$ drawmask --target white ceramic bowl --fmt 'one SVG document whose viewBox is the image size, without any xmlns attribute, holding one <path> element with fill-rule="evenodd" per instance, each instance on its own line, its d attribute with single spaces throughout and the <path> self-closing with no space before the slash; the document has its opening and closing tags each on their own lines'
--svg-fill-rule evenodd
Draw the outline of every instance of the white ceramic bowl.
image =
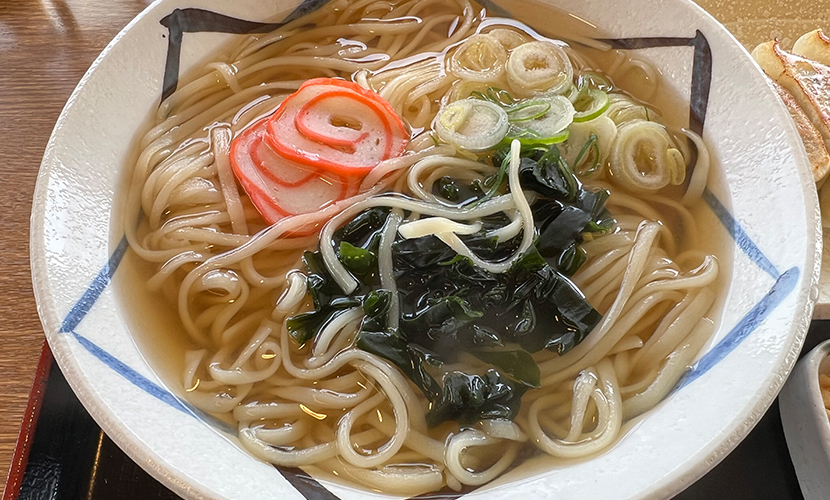
<svg viewBox="0 0 830 500">
<path fill-rule="evenodd" d="M 787 444 L 805 500 L 821 500 L 827 497 L 827 493 L 830 489 L 830 423 L 820 391 L 819 373 L 830 375 L 830 341 L 825 341 L 817 346 L 799 361 L 783 389 L 779 399 L 782 422 Z"/>
<path fill-rule="evenodd" d="M 609 451 L 589 460 L 531 474 L 521 467 L 467 496 L 509 498 L 668 498 L 708 471 L 738 444 L 768 408 L 793 366 L 809 324 L 819 268 L 820 242 L 816 195 L 800 142 L 789 116 L 743 48 L 717 22 L 689 0 L 650 2 L 607 2 L 599 0 L 549 0 L 581 17 L 589 19 L 621 43 L 655 45 L 642 50 L 684 100 L 695 94 L 693 110 L 706 121 L 703 134 L 723 170 L 721 182 L 710 186 L 707 230 L 731 246 L 723 262 L 731 274 L 718 330 L 707 350 L 676 391 L 625 434 Z M 126 319 L 130 303 L 109 285 L 125 249 L 118 216 L 114 214 L 132 152 L 133 139 L 160 98 L 170 33 L 159 21 L 179 8 L 201 8 L 252 21 L 285 18 L 298 0 L 258 1 L 158 0 L 126 27 L 101 54 L 74 92 L 59 119 L 46 150 L 35 193 L 31 231 L 31 253 L 34 288 L 44 328 L 59 365 L 82 402 L 108 435 L 147 471 L 185 498 L 244 498 L 248 500 L 282 498 L 365 498 L 368 493 L 325 481 L 298 480 L 296 470 L 278 469 L 253 458 L 219 425 L 190 411 L 167 387 L 135 343 Z M 184 33 L 181 56 L 181 72 L 235 34 Z M 505 0 L 500 6 L 532 15 L 525 2 Z"/>
</svg>

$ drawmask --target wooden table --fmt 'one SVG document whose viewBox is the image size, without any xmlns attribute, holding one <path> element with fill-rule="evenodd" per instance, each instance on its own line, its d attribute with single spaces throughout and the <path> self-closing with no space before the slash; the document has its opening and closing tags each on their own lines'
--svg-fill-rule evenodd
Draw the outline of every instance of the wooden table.
<svg viewBox="0 0 830 500">
<path fill-rule="evenodd" d="M 38 316 L 32 290 L 29 261 L 29 218 L 36 177 L 45 146 L 57 118 L 71 92 L 99 52 L 131 19 L 149 4 L 151 0 L 1 0 L 0 5 L 0 215 L 4 221 L 0 238 L 0 391 L 0 483 L 5 483 L 44 337 Z"/>
<path fill-rule="evenodd" d="M 95 57 L 124 25 L 151 2 L 147 0 L 0 0 L 0 215 L 3 219 L 0 253 L 0 411 L 0 482 L 5 482 L 44 338 L 38 317 L 30 279 L 29 256 L 29 216 L 38 167 L 51 130 L 68 96 Z M 748 48 L 773 36 L 778 36 L 790 43 L 800 34 L 816 26 L 830 27 L 830 0 L 747 0 L 698 0 L 700 4 L 711 11 L 729 27 Z"/>
</svg>

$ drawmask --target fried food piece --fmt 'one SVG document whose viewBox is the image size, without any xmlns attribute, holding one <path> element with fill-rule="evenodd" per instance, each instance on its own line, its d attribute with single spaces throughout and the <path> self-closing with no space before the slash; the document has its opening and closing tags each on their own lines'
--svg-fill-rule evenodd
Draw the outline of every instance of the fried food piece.
<svg viewBox="0 0 830 500">
<path fill-rule="evenodd" d="M 753 50 L 752 55 L 767 75 L 789 93 L 790 100 L 785 94 L 782 98 L 789 108 L 795 120 L 811 161 L 815 181 L 819 182 L 825 177 L 830 169 L 826 160 L 830 146 L 830 67 L 807 58 L 787 52 L 781 48 L 779 42 L 775 40 L 761 44 Z M 807 118 L 807 123 L 798 117 L 801 113 Z M 813 131 L 817 132 L 821 139 L 817 141 Z M 812 129 L 808 127 L 806 123 L 812 124 Z M 793 107 L 793 101 L 798 105 Z"/>
<path fill-rule="evenodd" d="M 830 67 L 830 39 L 825 35 L 821 29 L 816 29 L 801 36 L 795 43 L 792 50 L 792 53 L 818 62 Z"/>
<path fill-rule="evenodd" d="M 774 80 L 770 80 L 773 86 L 778 93 L 791 115 L 794 121 L 807 153 L 808 158 L 812 166 L 812 171 L 815 182 L 821 181 L 830 171 L 830 156 L 819 133 L 791 94 Z"/>
</svg>

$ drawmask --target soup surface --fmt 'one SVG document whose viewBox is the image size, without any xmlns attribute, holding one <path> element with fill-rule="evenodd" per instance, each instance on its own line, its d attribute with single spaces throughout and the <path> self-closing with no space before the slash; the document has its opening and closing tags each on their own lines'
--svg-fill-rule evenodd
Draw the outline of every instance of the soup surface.
<svg viewBox="0 0 830 500">
<path fill-rule="evenodd" d="M 540 33 L 517 20 L 495 16 L 468 1 L 334 2 L 270 33 L 242 36 L 193 71 L 162 104 L 137 144 L 137 158 L 124 194 L 124 221 L 131 248 L 116 282 L 142 349 L 175 393 L 195 407 L 231 425 L 248 451 L 277 465 L 301 467 L 387 493 L 406 495 L 484 485 L 529 459 L 546 464 L 588 457 L 613 445 L 627 426 L 668 394 L 714 333 L 727 262 L 722 242 L 706 240 L 699 227 L 716 223 L 700 198 L 705 187 L 717 185 L 719 175 L 700 136 L 683 128 L 688 108 L 660 80 L 660 73 L 647 61 L 592 43 L 585 24 L 539 23 L 561 27 L 562 33 Z M 564 13 L 541 9 L 551 19 L 562 20 Z"/>
</svg>

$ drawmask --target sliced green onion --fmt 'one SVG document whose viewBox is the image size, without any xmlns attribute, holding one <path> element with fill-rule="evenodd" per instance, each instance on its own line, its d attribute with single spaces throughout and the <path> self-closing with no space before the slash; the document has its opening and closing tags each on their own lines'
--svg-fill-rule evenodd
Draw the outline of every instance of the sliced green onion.
<svg viewBox="0 0 830 500">
<path fill-rule="evenodd" d="M 550 146 L 538 161 L 550 164 L 557 165 L 564 175 L 563 176 L 565 181 L 568 185 L 566 199 L 575 199 L 580 188 L 580 183 L 567 163 L 562 157 L 560 148 L 556 146 Z"/>
<path fill-rule="evenodd" d="M 576 86 L 571 86 L 564 94 L 569 100 L 572 104 L 576 104 L 579 100 L 584 100 L 587 94 L 587 88 L 580 88 Z"/>
<path fill-rule="evenodd" d="M 633 120 L 619 127 L 610 160 L 610 171 L 620 184 L 634 192 L 652 192 L 671 184 L 677 185 L 682 183 L 685 178 L 685 161 L 682 155 L 675 147 L 665 127 L 657 123 L 643 120 Z"/>
<path fill-rule="evenodd" d="M 469 81 L 469 80 L 460 79 L 454 83 L 447 94 L 447 102 L 451 102 L 465 99 L 474 95 L 482 100 L 488 100 L 485 94 L 486 90 L 490 85 L 486 82 Z"/>
<path fill-rule="evenodd" d="M 655 117 L 659 122 L 659 116 L 644 105 L 637 102 L 632 98 L 624 94 L 615 93 L 608 95 L 609 103 L 606 114 L 618 125 L 631 121 L 636 120 L 654 121 Z M 650 116 L 653 114 L 658 116 Z"/>
<path fill-rule="evenodd" d="M 610 102 L 607 94 L 601 90 L 593 89 L 585 87 L 573 104 L 576 111 L 573 117 L 573 122 L 582 122 L 591 120 L 598 117 L 609 108 Z"/>
<path fill-rule="evenodd" d="M 478 34 L 470 37 L 455 50 L 450 59 L 449 70 L 455 75 L 463 79 L 472 81 L 485 82 L 496 80 L 503 74 L 508 56 L 507 52 L 497 39 L 485 34 Z"/>
<path fill-rule="evenodd" d="M 433 143 L 433 146 L 437 147 L 440 146 L 440 142 L 439 141 L 436 137 L 434 133 L 430 133 L 429 136 Z"/>
<path fill-rule="evenodd" d="M 575 85 L 571 84 L 562 94 L 569 99 L 572 103 L 576 101 L 580 93 L 580 89 Z"/>
<path fill-rule="evenodd" d="M 503 107 L 509 107 L 514 105 L 517 101 L 505 90 L 492 86 L 483 91 L 475 90 L 470 92 L 470 97 L 481 100 L 489 101 Z"/>
<path fill-rule="evenodd" d="M 436 134 L 444 141 L 470 151 L 477 152 L 484 151 L 498 144 L 504 137 L 508 130 L 509 125 L 507 113 L 501 107 L 494 103 L 473 98 L 469 98 L 450 103 L 441 109 L 434 120 L 433 125 Z"/>
<path fill-rule="evenodd" d="M 507 175 L 507 171 L 509 167 L 510 159 L 510 155 L 508 154 L 503 158 L 497 173 L 489 176 L 482 182 L 478 182 L 474 181 L 474 186 L 478 186 L 483 193 L 484 188 L 488 188 L 486 193 L 482 197 L 467 204 L 465 208 L 472 208 L 481 204 L 495 196 Z M 506 142 L 508 146 L 511 141 L 502 141 L 502 145 Z"/>
<path fill-rule="evenodd" d="M 560 46 L 548 41 L 533 41 L 518 46 L 510 53 L 506 66 L 506 71 L 511 90 L 518 95 L 523 96 L 546 94 L 560 94 L 567 90 L 572 83 L 573 77 L 573 67 L 568 56 Z"/>
<path fill-rule="evenodd" d="M 576 111 L 570 101 L 564 95 L 535 99 L 534 102 L 543 102 L 549 104 L 549 108 L 544 114 L 532 119 L 521 121 L 521 123 L 514 123 L 513 126 L 518 132 L 524 130 L 528 133 L 535 134 L 538 139 L 546 139 L 556 137 L 573 122 L 573 117 Z M 525 135 L 514 132 L 509 135 Z"/>
<path fill-rule="evenodd" d="M 489 87 L 486 91 L 487 98 L 493 102 L 500 105 L 505 106 L 509 106 L 515 104 L 516 100 L 512 97 L 510 93 L 503 89 L 495 87 Z"/>
<path fill-rule="evenodd" d="M 588 141 L 583 145 L 574 162 L 574 170 L 578 175 L 589 176 L 597 170 L 599 163 L 600 154 L 597 135 L 592 133 L 589 137 Z M 582 167 L 584 158 L 589 158 L 588 165 L 591 165 L 587 169 Z M 585 154 L 590 154 L 590 156 L 586 157 Z"/>
<path fill-rule="evenodd" d="M 526 37 L 513 29 L 497 28 L 487 33 L 490 36 L 496 39 L 505 49 L 509 51 L 526 42 Z"/>
<path fill-rule="evenodd" d="M 610 154 L 617 135 L 617 126 L 605 113 L 592 120 L 581 122 L 575 122 L 569 126 L 570 136 L 567 143 L 562 148 L 562 154 L 568 164 L 573 165 L 577 168 L 584 160 L 584 156 L 588 151 L 582 152 L 586 145 L 592 142 L 591 137 L 597 137 L 594 143 L 597 154 L 597 168 L 603 168 Z M 589 175 L 593 172 L 585 171 L 580 171 L 580 175 Z M 594 149 L 593 144 L 588 149 Z"/>
<path fill-rule="evenodd" d="M 508 115 L 510 122 L 517 122 L 537 119 L 548 113 L 551 108 L 550 102 L 536 100 L 523 102 L 508 109 L 506 111 Z"/>
<path fill-rule="evenodd" d="M 552 136 L 543 137 L 541 134 L 532 130 L 525 129 L 514 135 L 510 133 L 503 139 L 499 146 L 500 148 L 510 144 L 514 140 L 518 140 L 522 146 L 539 145 L 545 145 L 558 144 L 567 141 L 571 132 L 567 129 L 566 129 Z"/>
</svg>

